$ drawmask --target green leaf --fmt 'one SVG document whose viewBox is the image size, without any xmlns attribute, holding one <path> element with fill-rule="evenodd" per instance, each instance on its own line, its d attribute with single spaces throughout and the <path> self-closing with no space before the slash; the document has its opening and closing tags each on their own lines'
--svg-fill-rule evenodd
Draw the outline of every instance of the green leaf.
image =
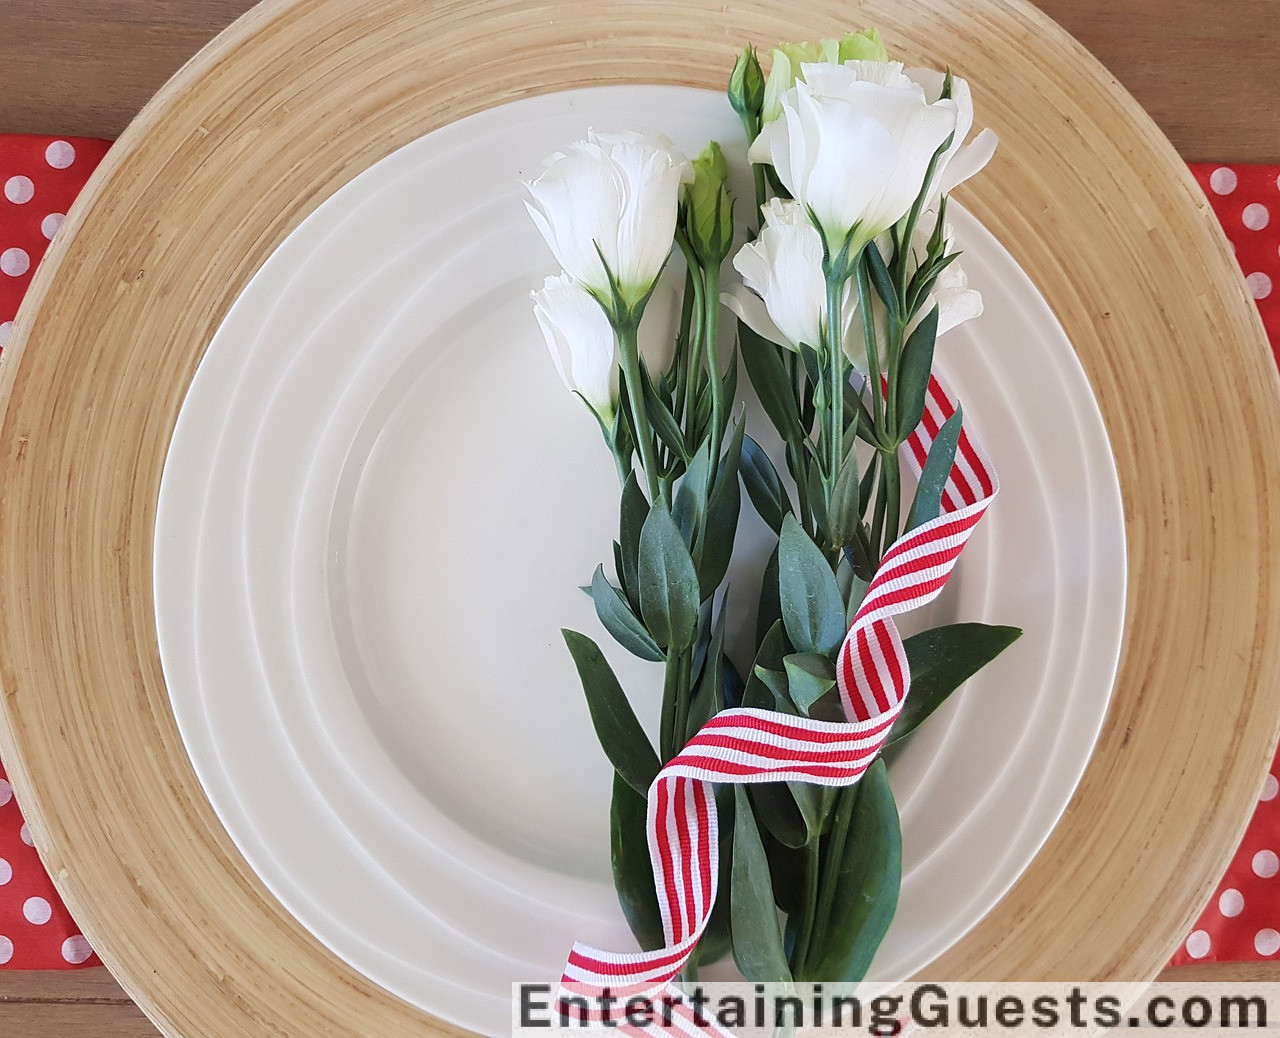
<svg viewBox="0 0 1280 1038">
<path fill-rule="evenodd" d="M 892 745 L 909 735 L 948 698 L 951 693 L 1015 642 L 1023 634 L 1020 628 L 977 623 L 961 623 L 935 628 L 915 635 L 903 641 L 911 676 L 910 689 L 900 715 L 892 728 L 888 742 Z"/>
<path fill-rule="evenodd" d="M 936 341 L 938 324 L 938 308 L 936 305 L 920 322 L 908 338 L 903 349 L 898 374 L 897 398 L 898 410 L 898 440 L 905 440 L 920 422 L 924 412 L 926 396 L 932 370 L 934 349 Z"/>
<path fill-rule="evenodd" d="M 607 661 L 596 644 L 588 637 L 570 630 L 561 631 L 573 658 L 585 693 L 594 728 L 603 750 L 620 775 L 642 796 L 647 795 L 647 790 L 660 769 L 658 757 Z"/>
<path fill-rule="evenodd" d="M 821 386 L 824 381 L 822 367 L 815 349 L 811 346 L 802 344 L 798 350 L 799 355 L 809 382 L 815 386 Z"/>
<path fill-rule="evenodd" d="M 833 572 L 825 557 L 792 516 L 788 516 L 784 522 L 778 549 L 779 594 L 782 617 L 789 640 L 797 651 L 835 655 L 845 635 L 844 604 Z"/>
<path fill-rule="evenodd" d="M 788 691 L 788 681 L 786 671 L 772 670 L 763 666 L 758 665 L 753 668 L 753 674 L 769 691 L 773 697 L 773 710 L 793 716 L 800 716 L 800 712 L 796 705 L 791 701 Z"/>
<path fill-rule="evenodd" d="M 740 321 L 738 325 L 740 350 L 750 381 L 765 412 L 784 441 L 797 442 L 804 438 L 793 388 L 780 354 L 781 348 L 760 336 Z"/>
<path fill-rule="evenodd" d="M 811 706 L 820 699 L 836 685 L 836 674 L 834 664 L 825 656 L 814 653 L 798 653 L 785 656 L 784 663 L 790 699 L 800 710 L 807 714 Z"/>
<path fill-rule="evenodd" d="M 765 637 L 761 640 L 753 666 L 761 666 L 771 670 L 782 671 L 784 657 L 793 650 L 789 642 L 783 624 L 777 620 L 766 633 Z"/>
<path fill-rule="evenodd" d="M 870 545 L 870 534 L 864 522 L 858 528 L 852 541 L 846 546 L 845 553 L 857 577 L 869 585 L 874 577 L 876 569 L 874 554 Z"/>
<path fill-rule="evenodd" d="M 731 898 L 731 934 L 734 961 L 744 978 L 752 982 L 789 982 L 791 978 L 783 945 L 783 938 L 773 900 L 771 876 L 769 866 L 746 792 L 742 785 L 735 785 L 735 812 Z"/>
<path fill-rule="evenodd" d="M 677 458 L 688 464 L 690 455 L 681 430 L 667 405 L 662 399 L 653 384 L 645 365 L 641 363 L 640 368 L 648 420 L 658 437 Z"/>
<path fill-rule="evenodd" d="M 637 569 L 641 533 L 650 509 L 649 503 L 640 489 L 636 473 L 631 471 L 623 488 L 620 507 L 620 542 L 622 566 L 617 572 L 634 610 L 639 608 Z"/>
<path fill-rule="evenodd" d="M 877 482 L 878 470 L 877 460 L 873 458 L 862 478 L 859 489 L 859 508 L 860 514 L 865 516 L 871 496 Z"/>
<path fill-rule="evenodd" d="M 782 619 L 779 591 L 778 562 L 778 549 L 776 545 L 766 564 L 761 581 L 761 589 L 758 601 L 756 623 L 756 645 L 762 644 L 771 628 Z"/>
<path fill-rule="evenodd" d="M 729 656 L 723 655 L 721 663 L 723 671 L 722 699 L 723 709 L 732 709 L 742 705 L 742 700 L 745 684 Z"/>
<path fill-rule="evenodd" d="M 751 437 L 746 437 L 743 444 L 740 474 L 752 504 L 764 522 L 776 533 L 780 533 L 784 517 L 792 511 L 791 501 L 772 462 L 762 448 Z"/>
<path fill-rule="evenodd" d="M 710 503 L 699 546 L 697 569 L 701 594 L 709 598 L 723 581 L 731 560 L 741 509 L 741 492 L 736 475 L 721 484 L 717 479 L 717 488 Z"/>
<path fill-rule="evenodd" d="M 852 814 L 836 878 L 835 897 L 829 918 L 818 918 L 806 970 L 806 976 L 828 982 L 861 982 L 891 922 L 896 909 L 901 879 L 901 834 L 897 810 L 888 784 L 884 759 L 876 759 L 856 787 L 856 798 L 842 795 L 839 810 L 852 809 Z M 852 799 L 852 808 L 844 806 Z"/>
<path fill-rule="evenodd" d="M 662 662 L 666 657 L 633 611 L 619 590 L 613 587 L 606 578 L 602 567 L 598 566 L 593 576 L 590 592 L 596 608 L 597 615 L 604 627 L 621 646 L 639 658 L 654 662 Z"/>
<path fill-rule="evenodd" d="M 709 598 L 700 605 L 698 626 L 692 652 L 689 672 L 691 679 L 695 679 L 700 674 L 704 662 L 707 657 L 709 643 L 713 630 L 712 624 L 713 600 Z"/>
<path fill-rule="evenodd" d="M 720 786 L 716 792 L 717 811 L 719 816 L 719 872 L 718 891 L 707 926 L 696 948 L 693 961 L 698 966 L 706 966 L 718 961 L 731 951 L 731 920 L 733 837 L 736 818 L 734 795 L 730 786 Z"/>
<path fill-rule="evenodd" d="M 656 950 L 664 945 L 664 935 L 647 840 L 647 797 L 634 789 L 615 771 L 610 816 L 611 844 L 611 864 L 616 894 L 624 915 L 633 934 L 643 950 Z"/>
<path fill-rule="evenodd" d="M 692 738 L 722 708 L 724 679 L 724 658 L 723 650 L 726 622 L 727 602 L 722 600 L 719 612 L 712 630 L 705 661 L 691 699 L 687 726 L 684 735 L 684 743 Z"/>
<path fill-rule="evenodd" d="M 804 847 L 788 847 L 776 839 L 766 826 L 760 826 L 759 833 L 769 862 L 775 903 L 783 912 L 792 913 L 799 908 L 803 890 L 804 872 L 806 865 Z"/>
<path fill-rule="evenodd" d="M 828 518 L 820 468 L 816 463 L 808 468 L 808 481 L 807 498 L 817 533 L 818 537 L 825 541 L 828 527 Z"/>
<path fill-rule="evenodd" d="M 942 426 L 934 439 L 920 475 L 906 526 L 907 532 L 934 519 L 941 513 L 941 497 L 952 469 L 963 420 L 962 410 L 958 405 L 956 411 Z"/>
<path fill-rule="evenodd" d="M 780 844 L 792 848 L 802 848 L 808 843 L 809 829 L 807 822 L 793 795 L 792 784 L 780 782 L 751 785 L 751 796 L 757 819 Z"/>
<path fill-rule="evenodd" d="M 737 472 L 742 465 L 742 440 L 746 434 L 746 408 L 740 405 L 733 426 L 733 433 L 728 440 L 728 447 L 724 448 L 716 475 L 716 484 L 712 489 L 712 501 L 725 492 L 731 483 L 737 483 Z"/>
<path fill-rule="evenodd" d="M 632 601 L 627 588 L 625 575 L 626 567 L 624 562 L 622 549 L 619 541 L 615 540 L 612 544 L 612 550 L 615 567 L 615 573 L 617 574 L 623 594 L 627 597 L 628 602 Z"/>
<path fill-rule="evenodd" d="M 869 278 L 877 293 L 886 308 L 890 322 L 896 320 L 898 312 L 898 296 L 891 276 L 877 246 L 872 242 L 867 248 L 865 254 Z"/>
<path fill-rule="evenodd" d="M 641 533 L 637 578 L 642 617 L 649 632 L 660 647 L 678 652 L 690 646 L 696 634 L 701 595 L 693 561 L 672 515 L 659 503 L 651 508 Z"/>
<path fill-rule="evenodd" d="M 828 516 L 828 524 L 832 543 L 842 547 L 852 541 L 863 516 L 856 451 L 856 440 L 854 440 L 845 454 L 833 491 Z"/>
<path fill-rule="evenodd" d="M 721 380 L 722 394 L 722 399 L 731 402 L 737 400 L 738 382 L 738 362 L 739 352 L 736 343 L 725 366 L 724 374 Z"/>
<path fill-rule="evenodd" d="M 682 532 L 695 530 L 701 527 L 705 513 L 709 493 L 711 440 L 707 438 L 693 455 L 677 490 L 673 510 L 673 516 Z"/>
</svg>

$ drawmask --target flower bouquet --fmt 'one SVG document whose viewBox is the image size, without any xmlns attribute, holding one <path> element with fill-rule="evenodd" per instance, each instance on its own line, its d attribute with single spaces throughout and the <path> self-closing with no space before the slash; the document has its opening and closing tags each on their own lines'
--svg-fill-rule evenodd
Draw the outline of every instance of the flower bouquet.
<svg viewBox="0 0 1280 1038">
<path fill-rule="evenodd" d="M 751 47 L 740 55 L 727 94 L 745 132 L 753 197 L 747 207 L 731 195 L 729 165 L 716 141 L 691 162 L 653 132 L 592 133 L 551 158 L 529 189 L 528 211 L 564 271 L 533 293 L 535 313 L 560 376 L 592 414 L 616 463 L 620 519 L 610 567 L 598 566 L 587 587 L 603 629 L 627 651 L 664 669 L 658 743 L 654 745 L 594 639 L 564 631 L 602 748 L 614 767 L 611 828 L 613 874 L 619 900 L 642 953 L 612 953 L 575 945 L 564 980 L 661 988 L 728 954 L 750 981 L 861 981 L 895 913 L 901 872 L 901 835 L 884 752 L 908 737 L 953 691 L 1018 638 L 1018 629 L 960 622 L 901 638 L 893 617 L 936 598 L 999 485 L 957 402 L 933 372 L 937 337 L 981 313 L 982 299 L 967 283 L 946 217 L 950 190 L 982 169 L 996 148 L 990 130 L 972 138 L 973 100 L 964 79 L 891 61 L 875 29 L 833 40 L 776 47 L 767 79 Z M 743 491 L 776 538 L 758 594 L 750 659 L 726 652 L 728 573 Z M 671 327 L 651 304 L 661 279 L 683 286 Z M 748 430 L 742 400 L 748 381 L 771 428 Z"/>
</svg>

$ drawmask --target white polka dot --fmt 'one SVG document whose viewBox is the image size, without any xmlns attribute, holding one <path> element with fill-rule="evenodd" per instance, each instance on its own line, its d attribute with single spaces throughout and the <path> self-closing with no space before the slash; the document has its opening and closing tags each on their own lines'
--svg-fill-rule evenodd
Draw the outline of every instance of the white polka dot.
<svg viewBox="0 0 1280 1038">
<path fill-rule="evenodd" d="M 66 939 L 62 944 L 61 953 L 64 960 L 69 963 L 78 965 L 84 962 L 94 953 L 86 938 L 81 935 L 77 934 Z"/>
<path fill-rule="evenodd" d="M 1220 912 L 1224 917 L 1233 918 L 1241 914 L 1244 907 L 1244 897 L 1238 889 L 1228 888 L 1220 895 L 1218 903 Z"/>
<path fill-rule="evenodd" d="M 1280 189 L 1280 175 L 1279 176 L 1278 174 L 1276 183 L 1277 185 L 1277 189 Z"/>
<path fill-rule="evenodd" d="M 1276 954 L 1280 949 L 1280 932 L 1272 928 L 1265 928 L 1258 931 L 1255 936 L 1254 943 L 1255 949 L 1260 955 L 1269 956 Z"/>
<path fill-rule="evenodd" d="M 1274 799 L 1280 791 L 1280 784 L 1275 775 L 1269 774 L 1264 783 L 1262 792 L 1259 799 L 1264 802 L 1268 802 Z"/>
<path fill-rule="evenodd" d="M 18 277 L 26 273 L 30 267 L 30 257 L 22 248 L 12 247 L 0 254 L 0 271 L 9 276 Z"/>
<path fill-rule="evenodd" d="M 28 176 L 16 175 L 11 177 L 5 182 L 4 191 L 5 197 L 14 204 L 24 204 L 30 201 L 34 196 L 35 191 L 34 184 Z"/>
<path fill-rule="evenodd" d="M 42 233 L 46 239 L 52 240 L 65 221 L 65 214 L 59 213 L 51 213 L 44 218 L 41 224 L 41 229 Z"/>
<path fill-rule="evenodd" d="M 7 345 L 11 335 L 13 326 L 13 321 L 6 321 L 0 324 L 0 349 Z"/>
<path fill-rule="evenodd" d="M 1242 222 L 1247 229 L 1258 231 L 1263 229 L 1268 225 L 1270 218 L 1269 210 L 1262 203 L 1251 203 L 1242 211 Z"/>
<path fill-rule="evenodd" d="M 66 169 L 74 163 L 76 156 L 74 147 L 68 142 L 64 140 L 56 140 L 47 147 L 45 154 L 47 164 L 56 169 Z"/>
<path fill-rule="evenodd" d="M 0 857 L 0 886 L 6 885 L 11 881 L 13 874 L 12 867 L 6 859 Z"/>
<path fill-rule="evenodd" d="M 1254 299 L 1259 301 L 1267 298 L 1271 293 L 1273 287 L 1271 279 L 1266 273 L 1258 271 L 1250 274 L 1245 278 Z"/>
<path fill-rule="evenodd" d="M 34 847 L 34 841 L 30 833 L 28 825 L 25 823 L 21 826 L 20 833 L 20 837 L 23 843 L 30 847 Z"/>
<path fill-rule="evenodd" d="M 1185 944 L 1187 953 L 1191 958 L 1199 959 L 1207 955 L 1211 948 L 1211 940 L 1209 934 L 1203 930 L 1195 930 L 1187 938 Z"/>
<path fill-rule="evenodd" d="M 6 779 L 0 778 L 0 807 L 7 805 L 13 797 L 12 788 L 10 783 Z M 0 336 L 0 345 L 4 344 L 5 339 Z M 4 331 L 3 326 L 0 326 L 0 332 Z"/>
<path fill-rule="evenodd" d="M 0 965 L 6 964 L 12 959 L 14 948 L 12 941 L 6 936 L 0 935 Z"/>
<path fill-rule="evenodd" d="M 47 900 L 39 896 L 28 898 L 23 905 L 23 913 L 25 918 L 34 925 L 43 925 L 49 922 L 52 917 L 52 908 Z"/>
<path fill-rule="evenodd" d="M 1212 190 L 1219 195 L 1227 195 L 1234 191 L 1238 182 L 1236 173 L 1228 167 L 1219 167 L 1211 173 L 1209 182 Z"/>
</svg>

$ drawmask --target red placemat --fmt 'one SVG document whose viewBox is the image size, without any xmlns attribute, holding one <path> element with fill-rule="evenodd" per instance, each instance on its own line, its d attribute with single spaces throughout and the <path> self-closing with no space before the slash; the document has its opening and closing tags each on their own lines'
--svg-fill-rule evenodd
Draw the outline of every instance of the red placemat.
<svg viewBox="0 0 1280 1038">
<path fill-rule="evenodd" d="M 109 147 L 109 142 L 87 139 L 0 135 L 0 350 L 7 343 L 18 307 L 35 269 L 80 190 Z M 0 967 L 20 969 L 49 969 L 99 965 L 99 960 L 60 900 L 34 848 L 5 773 L 0 764 Z"/>
<path fill-rule="evenodd" d="M 1261 798 L 1239 849 L 1209 904 L 1172 960 L 1173 964 L 1201 961 L 1240 962 L 1275 958 L 1280 951 L 1280 804 L 1279 797 L 1280 755 L 1265 780 Z M 1246 281 L 1257 304 L 1278 362 L 1280 358 L 1280 166 L 1198 164 L 1191 167 L 1234 247 Z"/>
<path fill-rule="evenodd" d="M 109 147 L 108 142 L 87 139 L 0 135 L 0 350 L 6 344 L 20 300 L 71 202 Z M 1174 964 L 1192 961 L 1248 961 L 1280 955 L 1280 796 L 1278 757 L 1243 842 L 1214 897 L 1173 960 Z M 32 846 L 16 802 L 0 764 L 0 968 L 35 969 L 68 968 L 101 964 L 56 894 Z M 1191 166 L 1231 240 L 1275 351 L 1280 360 L 1280 166 Z"/>
</svg>

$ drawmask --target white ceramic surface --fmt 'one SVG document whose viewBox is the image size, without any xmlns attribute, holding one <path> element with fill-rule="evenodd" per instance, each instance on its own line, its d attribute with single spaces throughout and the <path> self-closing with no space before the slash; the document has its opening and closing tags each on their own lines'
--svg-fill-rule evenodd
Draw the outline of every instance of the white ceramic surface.
<svg viewBox="0 0 1280 1038">
<path fill-rule="evenodd" d="M 616 524 L 616 479 L 591 417 L 558 383 L 526 298 L 554 264 L 522 209 L 519 180 L 588 128 L 658 127 L 692 155 L 710 137 L 738 141 L 737 123 L 721 96 L 681 87 L 595 88 L 516 102 L 458 122 L 403 148 L 356 178 L 308 218 L 267 261 L 229 313 L 202 362 L 176 427 L 161 490 L 154 552 L 157 619 L 165 675 L 184 742 L 215 809 L 252 867 L 305 926 L 352 966 L 409 1001 L 477 1032 L 506 1033 L 511 981 L 555 979 L 572 940 L 632 948 L 608 878 L 608 765 L 598 748 L 559 628 L 568 625 L 600 639 L 646 723 L 656 721 L 660 673 L 614 649 L 578 587 L 608 555 Z M 877 979 L 901 978 L 924 966 L 976 923 L 1023 871 L 1056 823 L 1088 759 L 1105 713 L 1120 647 L 1124 602 L 1124 535 L 1119 489 L 1103 425 L 1081 368 L 1052 313 L 1009 255 L 963 210 L 952 208 L 969 278 L 985 295 L 987 314 L 943 339 L 938 359 L 1002 478 L 1003 489 L 972 541 L 947 592 L 916 625 L 960 619 L 1023 625 L 1025 637 L 963 690 L 896 755 L 890 773 L 905 827 L 905 872 L 899 913 L 872 971 Z M 732 585 L 755 589 L 768 540 L 746 503 Z M 737 615 L 749 616 L 748 593 L 736 592 Z M 752 430 L 765 440 L 763 417 L 751 412 Z"/>
</svg>

